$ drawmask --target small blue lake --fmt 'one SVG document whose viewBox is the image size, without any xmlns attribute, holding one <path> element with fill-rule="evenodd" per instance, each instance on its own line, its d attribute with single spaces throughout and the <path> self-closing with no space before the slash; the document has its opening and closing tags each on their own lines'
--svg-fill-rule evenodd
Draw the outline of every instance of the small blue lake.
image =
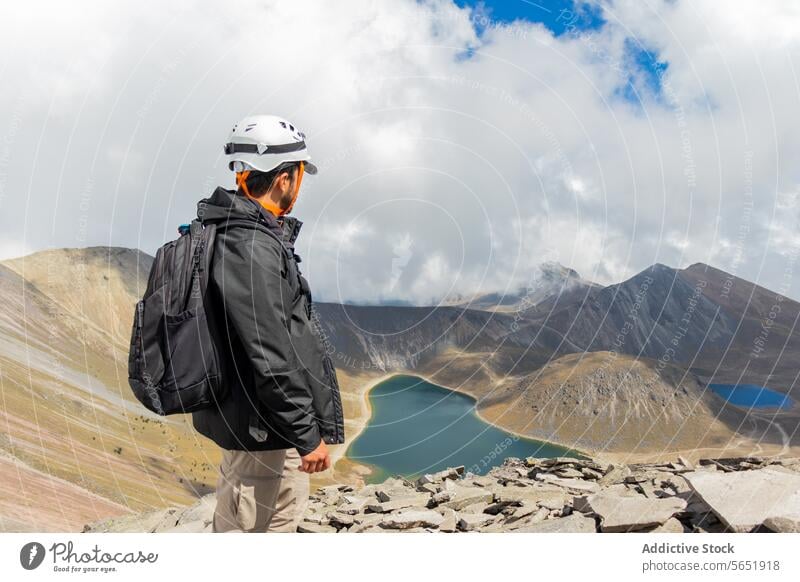
<svg viewBox="0 0 800 582">
<path fill-rule="evenodd" d="M 751 384 L 709 384 L 709 388 L 732 404 L 739 406 L 751 408 L 771 408 L 788 409 L 792 407 L 794 403 L 789 396 L 765 387 Z"/>
<path fill-rule="evenodd" d="M 543 457 L 566 456 L 584 458 L 578 452 L 560 446 L 511 434 L 485 422 L 477 416 L 474 399 L 466 395 L 434 385 L 414 376 L 396 375 L 375 386 L 370 392 L 371 417 L 365 429 L 350 445 L 346 454 L 350 459 L 370 466 L 373 471 L 366 480 L 371 483 L 380 482 L 393 475 L 402 475 L 409 478 L 461 465 L 475 474 L 484 474 L 491 468 L 502 464 L 506 457 Z"/>
</svg>

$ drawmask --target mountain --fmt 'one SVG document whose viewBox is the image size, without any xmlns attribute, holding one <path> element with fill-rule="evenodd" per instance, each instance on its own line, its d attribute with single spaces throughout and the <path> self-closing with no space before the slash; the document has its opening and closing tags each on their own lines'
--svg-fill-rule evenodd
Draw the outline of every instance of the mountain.
<svg viewBox="0 0 800 582">
<path fill-rule="evenodd" d="M 725 401 L 681 368 L 671 365 L 659 367 L 657 361 L 609 352 L 587 352 L 566 355 L 550 361 L 535 373 L 503 382 L 481 400 L 480 411 L 485 418 L 514 430 L 540 439 L 566 442 L 578 449 L 635 455 L 660 450 L 725 449 L 744 437 L 735 434 L 729 427 L 746 426 L 747 413 L 737 408 L 725 406 Z M 764 436 L 763 432 L 753 436 L 753 442 Z"/>
<path fill-rule="evenodd" d="M 316 304 L 330 346 L 343 366 L 379 370 L 414 368 L 434 360 L 451 348 L 469 354 L 486 353 L 493 372 L 505 375 L 531 372 L 558 356 L 574 353 L 607 351 L 641 357 L 689 369 L 704 382 L 745 382 L 757 384 L 775 384 L 775 389 L 788 394 L 792 392 L 796 370 L 793 361 L 800 348 L 800 336 L 793 333 L 800 311 L 800 303 L 713 268 L 699 264 L 680 270 L 657 264 L 618 284 L 602 287 L 594 285 L 579 287 L 580 292 L 555 294 L 516 310 L 499 312 L 448 306 L 414 308 Z M 780 310 L 769 316 L 776 304 Z"/>
<path fill-rule="evenodd" d="M 480 416 L 508 430 L 571 446 L 605 460 L 658 459 L 677 451 L 708 456 L 797 453 L 798 411 L 750 410 L 729 404 L 706 387 L 709 382 L 762 384 L 798 399 L 794 384 L 799 345 L 793 330 L 800 308 L 795 301 L 701 263 L 681 270 L 657 264 L 618 284 L 604 287 L 586 281 L 572 270 L 549 263 L 531 279 L 539 282 L 512 296 L 480 296 L 453 306 L 419 307 L 392 305 L 364 306 L 321 303 L 314 305 L 324 340 L 336 363 L 350 441 L 370 417 L 366 394 L 370 386 L 392 372 L 415 374 L 476 397 Z M 127 354 L 133 305 L 143 291 L 152 258 L 138 250 L 94 247 L 46 251 L 0 263 L 0 385 L 3 395 L 0 441 L 0 530 L 75 531 L 85 523 L 109 517 L 120 518 L 173 505 L 184 506 L 215 489 L 221 450 L 192 429 L 190 417 L 160 417 L 151 414 L 135 400 L 127 383 Z M 334 471 L 315 479 L 315 484 L 358 482 L 365 469 L 344 456 L 346 446 L 333 447 Z"/>
<path fill-rule="evenodd" d="M 1 263 L 39 291 L 53 304 L 76 320 L 80 320 L 82 329 L 127 346 L 130 336 L 130 304 L 144 292 L 147 277 L 153 258 L 143 252 L 124 248 L 91 247 L 83 249 L 63 249 L 44 251 L 20 258 L 5 261 Z"/>
<path fill-rule="evenodd" d="M 786 297 L 701 263 L 680 270 L 657 264 L 622 282 L 611 286 L 577 286 L 578 293 L 557 293 L 514 311 L 489 311 L 447 306 L 398 311 L 327 304 L 318 307 L 328 341 L 340 367 L 419 374 L 445 386 L 467 392 L 478 399 L 478 410 L 484 417 L 517 432 L 595 453 L 634 455 L 698 448 L 779 452 L 798 446 L 798 408 L 786 411 L 745 410 L 731 405 L 706 387 L 711 383 L 745 383 L 763 385 L 800 401 L 800 392 L 795 388 L 796 362 L 800 348 L 794 329 L 800 305 Z M 628 411 L 624 417 L 610 412 Z M 582 405 L 593 402 L 591 410 Z"/>
<path fill-rule="evenodd" d="M 127 382 L 127 356 L 133 306 L 144 286 L 152 258 L 136 250 L 97 247 L 46 251 L 0 264 L 0 383 L 4 399 L 0 411 L 0 529 L 4 531 L 73 531 L 88 519 L 127 514 L 173 503 L 186 504 L 212 489 L 216 476 L 215 449 L 200 441 L 183 418 L 162 418 L 150 413 L 135 400 Z"/>
<path fill-rule="evenodd" d="M 558 331 L 563 344 L 556 347 L 559 352 L 612 350 L 680 365 L 689 369 L 705 382 L 723 382 L 769 384 L 781 392 L 792 393 L 796 373 L 795 356 L 800 348 L 800 336 L 793 333 L 800 309 L 800 304 L 784 296 L 709 266 L 698 263 L 680 271 L 658 263 L 622 283 L 591 290 L 582 302 L 551 299 L 526 313 L 526 326 L 536 328 L 544 326 Z M 778 308 L 771 317 L 770 312 L 776 304 Z"/>
<path fill-rule="evenodd" d="M 494 292 L 476 295 L 470 298 L 458 296 L 443 300 L 442 305 L 455 306 L 489 311 L 504 312 L 511 312 L 523 310 L 553 297 L 578 297 L 590 289 L 601 286 L 584 279 L 575 271 L 556 262 L 551 261 L 540 264 L 533 272 L 527 285 L 513 291 L 503 292 Z"/>
</svg>

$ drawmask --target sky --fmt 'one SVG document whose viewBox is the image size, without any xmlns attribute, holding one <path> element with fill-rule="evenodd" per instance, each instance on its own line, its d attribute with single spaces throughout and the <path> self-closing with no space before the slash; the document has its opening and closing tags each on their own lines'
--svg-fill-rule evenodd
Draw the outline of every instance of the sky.
<svg viewBox="0 0 800 582">
<path fill-rule="evenodd" d="M 219 186 L 234 186 L 222 149 L 232 125 L 249 114 L 282 115 L 303 130 L 320 174 L 306 177 L 293 213 L 304 223 L 297 247 L 316 300 L 368 303 L 394 301 L 426 304 L 473 292 L 514 291 L 532 282 L 541 263 L 556 261 L 601 284 L 617 283 L 658 262 L 680 269 L 701 261 L 800 300 L 798 204 L 800 5 L 794 1 L 694 0 L 499 1 L 405 0 L 177 2 L 33 2 L 0 6 L 0 259 L 49 248 L 105 245 L 141 248 L 151 254 L 196 214 L 196 203 Z"/>
</svg>

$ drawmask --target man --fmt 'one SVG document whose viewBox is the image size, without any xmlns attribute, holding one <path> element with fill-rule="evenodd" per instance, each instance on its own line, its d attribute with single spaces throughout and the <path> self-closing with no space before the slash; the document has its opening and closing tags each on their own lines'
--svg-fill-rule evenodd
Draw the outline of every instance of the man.
<svg viewBox="0 0 800 582">
<path fill-rule="evenodd" d="M 237 191 L 217 187 L 211 196 L 198 202 L 198 216 L 204 224 L 218 227 L 207 293 L 209 324 L 219 348 L 223 378 L 231 386 L 231 394 L 216 406 L 192 412 L 194 428 L 224 449 L 217 484 L 217 503 L 212 526 L 212 532 L 244 531 L 249 532 L 295 531 L 308 503 L 309 475 L 331 467 L 327 445 L 344 443 L 343 413 L 335 371 L 312 318 L 310 290 L 298 267 L 294 244 L 302 223 L 288 214 L 296 201 L 304 173 L 317 174 L 305 147 L 304 134 L 287 120 L 274 116 L 249 116 L 234 127 L 225 148 L 230 169 L 236 171 Z"/>
</svg>

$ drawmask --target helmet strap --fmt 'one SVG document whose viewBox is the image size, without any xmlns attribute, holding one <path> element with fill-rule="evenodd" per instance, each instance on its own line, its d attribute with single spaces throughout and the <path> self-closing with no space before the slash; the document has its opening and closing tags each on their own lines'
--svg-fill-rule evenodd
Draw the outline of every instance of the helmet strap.
<svg viewBox="0 0 800 582">
<path fill-rule="evenodd" d="M 300 160 L 299 164 L 297 177 L 291 201 L 289 205 L 285 211 L 283 211 L 283 214 L 288 214 L 293 207 L 298 197 L 300 187 L 304 173 L 305 162 Z"/>
<path fill-rule="evenodd" d="M 247 197 L 259 203 L 264 208 L 275 216 L 280 216 L 286 212 L 289 210 L 284 211 L 268 198 L 263 196 L 259 199 L 251 195 L 247 186 L 246 181 L 250 173 L 250 170 L 246 170 L 241 172 L 236 173 L 237 186 L 240 188 Z"/>
</svg>

